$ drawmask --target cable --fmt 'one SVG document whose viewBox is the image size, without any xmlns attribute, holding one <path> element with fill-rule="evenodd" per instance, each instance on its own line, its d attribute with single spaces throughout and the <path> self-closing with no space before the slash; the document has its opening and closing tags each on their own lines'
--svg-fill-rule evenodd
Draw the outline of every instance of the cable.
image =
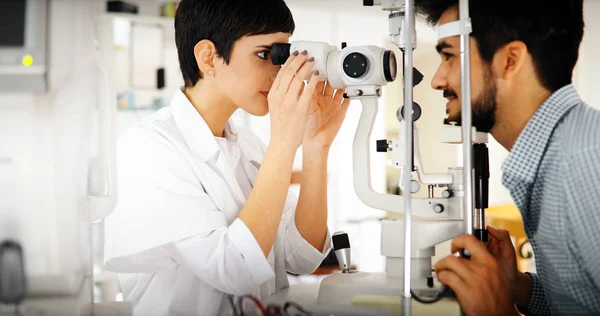
<svg viewBox="0 0 600 316">
<path fill-rule="evenodd" d="M 283 310 L 283 314 L 286 316 L 306 315 L 311 316 L 316 316 L 315 314 L 309 311 L 304 309 L 298 304 L 294 302 L 288 301 L 284 304 Z M 288 310 L 291 306 L 292 307 L 299 311 L 301 314 L 295 313 L 297 314 L 292 314 L 288 313 Z"/>
</svg>

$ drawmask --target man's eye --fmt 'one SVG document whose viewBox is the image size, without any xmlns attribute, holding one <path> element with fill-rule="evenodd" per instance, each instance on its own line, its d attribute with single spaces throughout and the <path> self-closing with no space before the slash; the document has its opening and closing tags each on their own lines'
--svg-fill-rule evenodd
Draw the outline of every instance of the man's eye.
<svg viewBox="0 0 600 316">
<path fill-rule="evenodd" d="M 444 60 L 448 60 L 452 57 L 454 56 L 448 53 L 442 53 L 443 57 Z"/>
<path fill-rule="evenodd" d="M 266 51 L 262 51 L 258 53 L 257 52 L 257 56 L 262 59 L 268 59 L 269 53 L 269 51 L 265 50 Z"/>
</svg>

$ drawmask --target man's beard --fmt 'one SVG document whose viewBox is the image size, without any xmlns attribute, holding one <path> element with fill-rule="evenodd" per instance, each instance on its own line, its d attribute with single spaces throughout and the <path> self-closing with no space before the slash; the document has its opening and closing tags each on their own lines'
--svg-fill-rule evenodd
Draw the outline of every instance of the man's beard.
<svg viewBox="0 0 600 316">
<path fill-rule="evenodd" d="M 490 69 L 487 69 L 484 81 L 485 82 L 483 91 L 477 99 L 472 102 L 472 124 L 476 129 L 477 131 L 482 132 L 489 133 L 495 124 L 496 98 L 496 93 L 497 93 L 495 81 Z M 456 122 L 456 125 L 461 126 L 462 118 L 462 108 L 455 116 L 446 118 L 443 124 L 448 124 L 451 122 Z M 448 95 L 457 97 L 453 90 L 444 90 L 444 97 L 448 96 Z"/>
</svg>

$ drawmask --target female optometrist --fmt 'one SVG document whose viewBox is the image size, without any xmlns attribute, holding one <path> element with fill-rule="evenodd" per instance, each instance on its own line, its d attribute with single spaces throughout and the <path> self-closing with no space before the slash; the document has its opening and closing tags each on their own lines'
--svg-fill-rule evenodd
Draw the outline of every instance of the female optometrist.
<svg viewBox="0 0 600 316">
<path fill-rule="evenodd" d="M 328 151 L 344 119 L 349 103 L 340 90 L 334 91 L 314 74 L 306 84 L 303 80 L 315 64 L 304 52 L 293 54 L 282 67 L 273 65 L 268 54 L 273 43 L 287 43 L 295 27 L 292 15 L 283 0 L 182 0 L 176 15 L 175 30 L 180 66 L 186 84 L 173 97 L 171 104 L 130 127 L 118 141 L 118 204 L 105 223 L 105 264 L 107 269 L 117 273 L 124 300 L 133 302 L 134 315 L 231 315 L 229 295 L 239 296 L 251 294 L 263 299 L 288 286 L 286 272 L 305 274 L 314 272 L 331 248 L 331 239 L 327 227 L 327 188 L 326 183 Z M 238 108 L 258 117 L 270 113 L 271 131 L 270 144 L 266 146 L 248 130 L 235 126 L 230 118 Z M 301 144 L 303 149 L 301 190 L 298 199 L 288 192 L 295 153 Z"/>
</svg>

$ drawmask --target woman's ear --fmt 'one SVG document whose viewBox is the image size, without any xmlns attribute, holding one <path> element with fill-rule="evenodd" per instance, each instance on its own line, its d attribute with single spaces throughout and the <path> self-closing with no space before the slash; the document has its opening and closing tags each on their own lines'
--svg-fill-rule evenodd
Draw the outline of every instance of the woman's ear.
<svg viewBox="0 0 600 316">
<path fill-rule="evenodd" d="M 214 60 L 217 55 L 216 48 L 213 42 L 209 40 L 203 40 L 194 45 L 194 54 L 198 67 L 200 71 L 200 77 L 202 78 L 204 74 L 213 75 L 214 73 Z"/>
<path fill-rule="evenodd" d="M 505 80 L 511 80 L 523 67 L 529 54 L 526 44 L 521 41 L 513 41 L 498 50 L 495 57 L 495 73 Z"/>
</svg>

